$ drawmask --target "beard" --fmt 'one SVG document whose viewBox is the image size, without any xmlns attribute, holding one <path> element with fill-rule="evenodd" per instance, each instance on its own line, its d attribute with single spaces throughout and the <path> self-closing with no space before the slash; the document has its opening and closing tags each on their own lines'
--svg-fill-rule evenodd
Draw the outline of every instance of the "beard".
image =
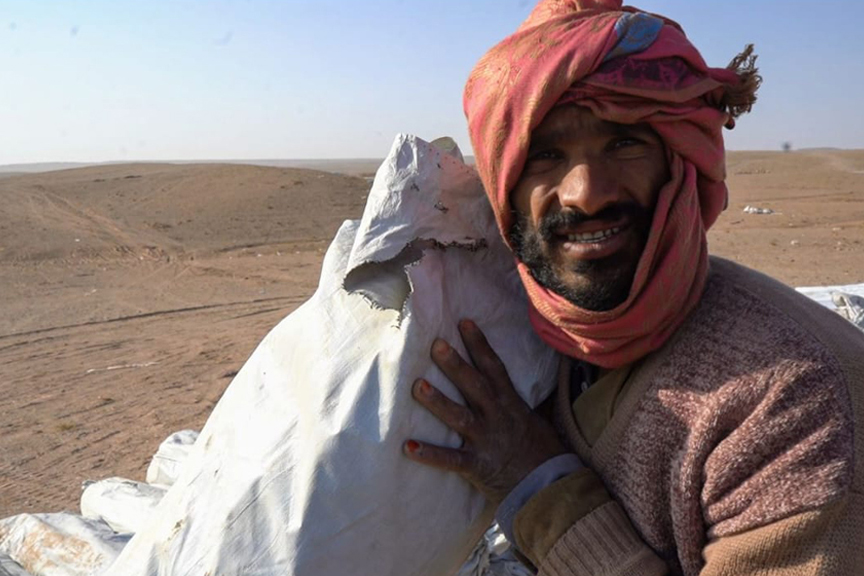
<svg viewBox="0 0 864 576">
<path fill-rule="evenodd" d="M 544 216 L 537 227 L 533 227 L 525 215 L 517 212 L 510 236 L 516 257 L 525 264 L 534 279 L 542 286 L 566 299 L 581 309 L 599 312 L 613 309 L 625 301 L 629 296 L 636 270 L 650 231 L 653 211 L 634 203 L 612 205 L 591 216 L 567 210 Z M 556 237 L 555 230 L 570 227 L 594 220 L 601 221 L 614 221 L 625 215 L 630 221 L 630 228 L 624 232 L 631 235 L 632 239 L 624 249 L 604 258 L 588 260 L 576 260 L 569 263 L 556 262 L 554 246 L 562 242 L 561 237 Z"/>
</svg>

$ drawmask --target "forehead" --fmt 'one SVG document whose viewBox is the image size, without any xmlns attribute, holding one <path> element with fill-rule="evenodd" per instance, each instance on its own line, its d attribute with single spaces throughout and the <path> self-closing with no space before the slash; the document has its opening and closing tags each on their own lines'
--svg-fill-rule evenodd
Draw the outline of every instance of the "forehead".
<svg viewBox="0 0 864 576">
<path fill-rule="evenodd" d="M 543 120 L 531 133 L 530 148 L 565 141 L 575 141 L 597 137 L 640 134 L 651 135 L 655 134 L 647 124 L 623 124 L 609 121 L 598 118 L 590 109 L 570 104 L 555 107 L 547 114 Z"/>
</svg>

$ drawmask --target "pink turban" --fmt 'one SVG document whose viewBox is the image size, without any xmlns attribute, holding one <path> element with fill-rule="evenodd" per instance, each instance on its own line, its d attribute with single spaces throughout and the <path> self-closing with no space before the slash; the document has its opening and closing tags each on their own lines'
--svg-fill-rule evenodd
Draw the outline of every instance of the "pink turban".
<svg viewBox="0 0 864 576">
<path fill-rule="evenodd" d="M 662 346 L 698 303 L 707 278 L 708 260 L 706 233 L 727 203 L 722 127 L 734 127 L 734 117 L 750 109 L 760 80 L 753 65 L 750 46 L 726 68 L 709 68 L 675 22 L 621 5 L 621 0 L 542 0 L 518 30 L 489 51 L 470 74 L 463 98 L 477 165 L 502 233 L 507 241 L 514 218 L 508 196 L 521 176 L 532 132 L 554 106 L 567 102 L 586 107 L 601 119 L 624 124 L 648 123 L 666 144 L 672 178 L 659 193 L 650 232 L 627 300 L 613 310 L 598 312 L 584 310 L 538 284 L 521 261 L 518 268 L 530 299 L 532 325 L 547 343 L 563 353 L 609 369 L 627 364 Z"/>
</svg>

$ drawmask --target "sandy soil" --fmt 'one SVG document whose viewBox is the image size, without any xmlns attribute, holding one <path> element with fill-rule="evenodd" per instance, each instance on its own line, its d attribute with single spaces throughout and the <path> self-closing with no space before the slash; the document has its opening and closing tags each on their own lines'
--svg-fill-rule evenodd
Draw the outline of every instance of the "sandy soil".
<svg viewBox="0 0 864 576">
<path fill-rule="evenodd" d="M 144 164 L 103 166 L 0 178 L 0 489 L 0 517 L 22 512 L 77 510 L 81 481 L 113 476 L 143 479 L 147 463 L 161 440 L 175 430 L 201 427 L 233 376 L 266 332 L 314 291 L 324 250 L 343 219 L 360 216 L 369 184 L 367 179 L 309 170 L 228 165 L 176 165 Z M 813 151 L 788 153 L 731 153 L 729 159 L 730 207 L 708 236 L 713 252 L 755 267 L 795 286 L 864 282 L 864 152 Z M 741 213 L 747 204 L 775 210 L 768 216 Z"/>
</svg>

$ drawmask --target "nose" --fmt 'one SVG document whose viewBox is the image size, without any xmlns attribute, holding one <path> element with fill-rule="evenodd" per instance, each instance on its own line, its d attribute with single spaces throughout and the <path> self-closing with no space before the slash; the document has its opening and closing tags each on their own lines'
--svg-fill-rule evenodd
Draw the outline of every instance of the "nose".
<svg viewBox="0 0 864 576">
<path fill-rule="evenodd" d="M 584 159 L 572 165 L 562 179 L 557 191 L 559 202 L 562 208 L 570 208 L 589 216 L 596 214 L 605 208 L 622 200 L 618 181 L 611 167 L 599 159 Z"/>
</svg>

